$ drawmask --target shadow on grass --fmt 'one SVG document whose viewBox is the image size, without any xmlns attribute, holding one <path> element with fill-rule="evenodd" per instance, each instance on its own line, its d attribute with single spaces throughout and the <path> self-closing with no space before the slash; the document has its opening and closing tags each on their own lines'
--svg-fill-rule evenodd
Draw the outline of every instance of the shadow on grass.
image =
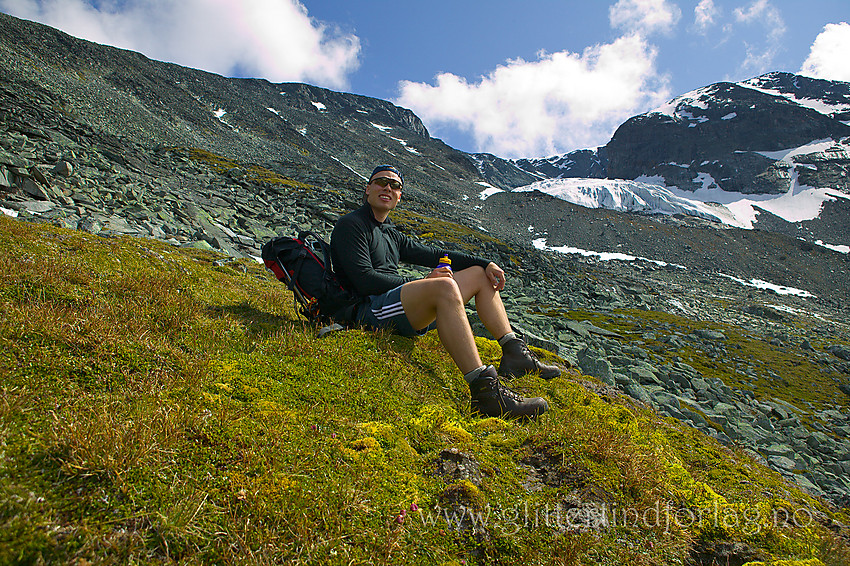
<svg viewBox="0 0 850 566">
<path fill-rule="evenodd" d="M 250 338 L 265 338 L 283 329 L 295 326 L 300 326 L 306 330 L 315 326 L 297 317 L 280 316 L 256 309 L 245 301 L 239 304 L 220 306 L 213 306 L 208 308 L 209 313 L 214 316 L 230 315 L 239 320 L 245 327 Z"/>
</svg>

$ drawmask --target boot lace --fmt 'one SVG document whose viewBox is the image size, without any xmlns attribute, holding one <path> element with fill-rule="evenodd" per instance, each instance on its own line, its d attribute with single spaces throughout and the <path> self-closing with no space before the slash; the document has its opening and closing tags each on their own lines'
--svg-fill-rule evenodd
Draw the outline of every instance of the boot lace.
<svg viewBox="0 0 850 566">
<path fill-rule="evenodd" d="M 535 353 L 530 350 L 525 342 L 523 342 L 521 346 L 521 352 L 525 355 L 531 358 L 535 363 L 539 363 L 539 359 Z"/>
<path fill-rule="evenodd" d="M 502 397 L 506 397 L 518 402 L 522 402 L 524 399 L 520 394 L 499 382 L 497 382 L 497 387 L 499 392 Z"/>
<path fill-rule="evenodd" d="M 501 381 L 496 377 L 488 377 L 489 387 L 495 390 L 501 399 L 508 398 L 521 403 L 524 399 L 520 394 L 501 383 Z"/>
</svg>

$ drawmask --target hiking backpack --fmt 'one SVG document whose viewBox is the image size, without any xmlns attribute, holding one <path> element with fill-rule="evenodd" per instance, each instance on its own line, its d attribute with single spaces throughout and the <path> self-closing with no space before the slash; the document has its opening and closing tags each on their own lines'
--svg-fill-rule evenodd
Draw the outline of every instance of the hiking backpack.
<svg viewBox="0 0 850 566">
<path fill-rule="evenodd" d="M 301 231 L 296 238 L 281 236 L 266 243 L 262 249 L 261 256 L 266 267 L 293 292 L 300 307 L 300 313 L 311 322 L 328 322 L 331 316 L 348 307 L 352 307 L 350 312 L 346 312 L 342 318 L 352 315 L 354 306 L 358 303 L 358 298 L 342 287 L 332 269 L 330 247 L 322 238 L 310 231 Z"/>
</svg>

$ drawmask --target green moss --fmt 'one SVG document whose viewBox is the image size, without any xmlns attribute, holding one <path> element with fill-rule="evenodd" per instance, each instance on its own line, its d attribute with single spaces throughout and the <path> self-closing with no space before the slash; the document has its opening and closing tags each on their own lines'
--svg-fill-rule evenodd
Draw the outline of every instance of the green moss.
<svg viewBox="0 0 850 566">
<path fill-rule="evenodd" d="M 238 166 L 238 162 L 199 148 L 189 148 L 185 150 L 191 159 L 202 162 L 210 166 L 219 173 L 223 173 Z"/>
<path fill-rule="evenodd" d="M 499 240 L 481 232 L 452 222 L 441 220 L 433 216 L 429 216 L 408 210 L 398 210 L 393 212 L 393 221 L 407 232 L 415 234 L 422 239 L 428 241 L 438 240 L 455 244 L 461 249 L 471 252 L 479 250 L 482 242 L 496 244 L 508 249 L 506 245 Z"/>
<path fill-rule="evenodd" d="M 620 399 L 599 397 L 584 387 L 580 375 L 545 382 L 527 375 L 511 383 L 522 394 L 546 396 L 552 411 L 534 423 L 481 419 L 470 414 L 468 388 L 433 333 L 415 340 L 354 329 L 320 338 L 295 315 L 290 293 L 252 261 L 224 271 L 214 266 L 218 255 L 129 238 L 108 239 L 0 217 L 0 384 L 0 562 L 243 563 L 248 555 L 257 562 L 364 563 L 552 563 L 615 564 L 682 563 L 696 540 L 744 541 L 779 559 L 819 558 L 826 564 L 845 549 L 819 522 L 804 526 L 758 521 L 788 510 L 813 509 L 828 516 L 833 512 L 742 455 L 730 452 L 706 436 Z M 623 513 L 625 520 L 596 531 L 557 525 L 554 511 L 573 501 Z M 469 477 L 441 477 L 433 472 L 441 451 L 453 447 L 474 459 L 479 472 Z M 480 338 L 475 341 L 487 364 L 498 359 L 497 343 Z M 474 521 L 449 524 L 437 511 L 475 512 Z M 725 517 L 748 514 L 750 520 L 728 525 L 713 521 L 715 509 Z M 701 513 L 700 521 L 679 525 L 670 520 L 688 512 Z"/>
</svg>

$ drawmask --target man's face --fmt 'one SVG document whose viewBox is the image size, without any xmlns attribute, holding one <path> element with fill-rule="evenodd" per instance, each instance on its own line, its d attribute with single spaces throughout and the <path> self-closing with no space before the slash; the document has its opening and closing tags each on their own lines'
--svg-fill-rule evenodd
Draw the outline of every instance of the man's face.
<svg viewBox="0 0 850 566">
<path fill-rule="evenodd" d="M 370 180 L 366 188 L 367 201 L 370 206 L 375 210 L 388 212 L 397 206 L 401 199 L 401 180 L 398 175 L 390 171 L 380 171 Z M 395 184 L 397 188 L 392 188 Z"/>
</svg>

